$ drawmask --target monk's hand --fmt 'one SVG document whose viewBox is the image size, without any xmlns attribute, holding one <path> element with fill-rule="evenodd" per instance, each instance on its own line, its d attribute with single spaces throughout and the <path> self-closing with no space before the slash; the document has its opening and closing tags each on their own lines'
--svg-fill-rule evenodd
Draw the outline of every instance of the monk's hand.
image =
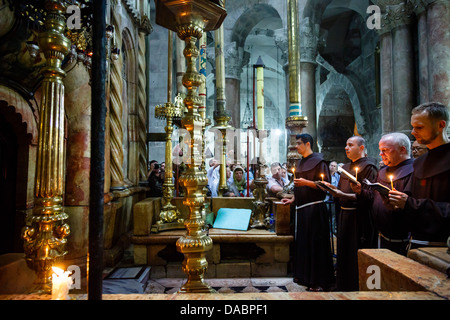
<svg viewBox="0 0 450 320">
<path fill-rule="evenodd" d="M 407 194 L 400 192 L 396 190 L 391 190 L 388 196 L 390 205 L 393 206 L 394 210 L 403 209 L 404 209 L 408 196 Z"/>
<path fill-rule="evenodd" d="M 291 204 L 294 202 L 294 198 L 284 198 L 282 199 L 281 200 L 282 204 L 286 205 Z"/>
<path fill-rule="evenodd" d="M 361 183 L 359 182 L 355 183 L 351 182 L 350 185 L 351 189 L 357 194 L 360 194 L 361 192 L 362 186 L 361 188 Z"/>
<path fill-rule="evenodd" d="M 294 179 L 294 186 L 297 187 L 305 186 L 306 184 L 305 185 L 306 180 L 302 178 L 298 178 L 300 179 Z"/>
<path fill-rule="evenodd" d="M 330 195 L 336 198 L 340 197 L 342 194 L 342 192 L 335 186 L 328 182 L 324 181 L 322 181 L 323 184 L 328 186 L 331 190 L 330 190 L 324 188 L 320 188 L 323 190 L 330 193 Z M 318 185 L 319 187 L 321 186 L 319 185 Z"/>
</svg>

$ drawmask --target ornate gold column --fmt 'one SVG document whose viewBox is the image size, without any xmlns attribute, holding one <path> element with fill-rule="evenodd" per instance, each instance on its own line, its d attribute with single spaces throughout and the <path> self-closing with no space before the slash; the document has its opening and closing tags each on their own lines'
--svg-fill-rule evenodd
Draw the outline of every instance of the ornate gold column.
<svg viewBox="0 0 450 320">
<path fill-rule="evenodd" d="M 171 30 L 176 31 L 178 35 L 185 43 L 184 55 L 187 63 L 187 68 L 183 78 L 183 84 L 187 90 L 187 94 L 184 100 L 184 105 L 188 110 L 182 119 L 182 125 L 190 133 L 190 158 L 187 162 L 187 169 L 179 179 L 185 190 L 185 197 L 183 204 L 189 207 L 189 218 L 184 222 L 187 229 L 187 235 L 179 238 L 176 244 L 178 251 L 184 254 L 185 258 L 182 264 L 183 271 L 188 275 L 188 281 L 181 287 L 180 292 L 210 292 L 214 290 L 203 280 L 208 264 L 204 253 L 212 248 L 212 239 L 203 231 L 204 221 L 201 215 L 201 209 L 205 200 L 203 189 L 207 183 L 206 175 L 200 168 L 202 159 L 198 152 L 201 151 L 203 119 L 198 112 L 198 107 L 201 103 L 197 93 L 198 88 L 202 80 L 196 69 L 196 60 L 199 54 L 196 43 L 204 31 L 218 29 L 226 15 L 223 3 L 204 0 L 178 2 L 172 1 L 156 0 L 156 23 Z"/>
<path fill-rule="evenodd" d="M 301 159 L 296 149 L 296 135 L 302 132 L 303 128 L 307 126 L 307 117 L 303 115 L 301 103 L 300 61 L 299 23 L 298 14 L 298 0 L 287 0 L 288 6 L 288 44 L 289 76 L 289 115 L 286 120 L 286 127 L 289 131 L 289 143 L 287 157 L 288 167 L 294 167 L 296 160 Z"/>
<path fill-rule="evenodd" d="M 52 266 L 61 261 L 66 253 L 65 246 L 70 230 L 69 226 L 63 221 L 69 217 L 63 210 L 64 176 L 64 90 L 63 80 L 65 73 L 61 68 L 61 64 L 70 47 L 70 41 L 64 36 L 65 22 L 64 14 L 66 9 L 62 1 L 48 0 L 43 3 L 47 13 L 44 24 L 46 31 L 39 34 L 39 45 L 46 58 L 46 65 L 42 72 L 44 78 L 42 84 L 42 98 L 40 112 L 39 138 L 36 165 L 34 208 L 30 226 L 25 227 L 23 231 L 24 247 L 27 265 L 37 273 L 34 290 L 45 292 L 51 291 L 51 282 Z"/>
</svg>

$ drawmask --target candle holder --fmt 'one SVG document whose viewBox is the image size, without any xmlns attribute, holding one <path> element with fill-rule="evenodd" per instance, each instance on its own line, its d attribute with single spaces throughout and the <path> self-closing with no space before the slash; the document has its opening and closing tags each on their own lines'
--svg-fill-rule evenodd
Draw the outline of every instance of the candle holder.
<svg viewBox="0 0 450 320">
<path fill-rule="evenodd" d="M 204 31 L 216 30 L 221 24 L 226 15 L 226 11 L 221 1 L 198 0 L 174 1 L 155 0 L 156 10 L 156 23 L 173 31 L 177 32 L 178 37 L 185 42 L 186 46 L 183 52 L 186 59 L 186 70 L 182 82 L 187 89 L 187 93 L 183 103 L 188 110 L 181 120 L 182 126 L 190 133 L 190 158 L 187 162 L 187 168 L 180 178 L 180 183 L 184 187 L 185 195 L 183 204 L 189 207 L 189 217 L 185 222 L 187 234 L 179 238 L 176 243 L 177 250 L 185 255 L 182 265 L 183 271 L 188 275 L 188 281 L 180 288 L 179 292 L 186 293 L 207 293 L 215 291 L 203 280 L 208 266 L 205 256 L 205 252 L 212 249 L 212 239 L 202 230 L 205 223 L 201 215 L 201 209 L 205 201 L 203 190 L 207 183 L 206 174 L 200 169 L 202 158 L 198 151 L 202 149 L 202 130 L 204 121 L 198 111 L 198 107 L 202 103 L 197 93 L 197 89 L 201 83 L 202 79 L 196 68 L 196 62 L 199 52 L 196 43 Z"/>
<path fill-rule="evenodd" d="M 259 172 L 258 178 L 254 179 L 254 183 L 256 187 L 253 192 L 255 199 L 252 203 L 252 207 L 253 206 L 250 224 L 250 228 L 261 229 L 267 229 L 270 227 L 266 222 L 266 218 L 268 218 L 268 212 L 270 203 L 266 201 L 267 193 L 267 189 L 266 189 L 268 182 L 264 170 L 264 166 L 265 162 L 263 148 L 263 141 L 266 137 L 263 133 L 268 133 L 268 130 L 257 130 L 258 138 L 260 142 L 260 155 L 258 160 Z"/>
<path fill-rule="evenodd" d="M 174 120 L 180 120 L 183 115 L 183 108 L 180 102 L 181 97 L 177 96 L 174 104 L 170 102 L 155 107 L 155 118 L 166 119 L 166 125 L 165 129 L 166 133 L 165 156 L 166 169 L 163 186 L 163 197 L 162 201 L 163 205 L 160 212 L 160 218 L 152 228 L 152 232 L 156 232 L 174 229 L 184 229 L 184 219 L 182 219 L 176 206 L 171 203 L 173 196 L 174 188 L 172 166 L 172 142 L 173 124 Z"/>
<path fill-rule="evenodd" d="M 46 293 L 51 293 L 51 282 L 52 266 L 61 260 L 66 255 L 65 246 L 70 230 L 69 225 L 63 222 L 69 217 L 63 210 L 64 154 L 64 124 L 65 120 L 64 107 L 64 87 L 63 80 L 65 73 L 61 68 L 62 62 L 70 47 L 70 41 L 64 36 L 65 22 L 64 14 L 66 9 L 62 1 L 48 0 L 43 3 L 47 13 L 44 24 L 46 31 L 39 34 L 39 46 L 46 56 L 46 66 L 42 71 L 43 76 L 42 87 L 42 103 L 40 109 L 39 142 L 36 162 L 35 191 L 34 206 L 30 224 L 23 228 L 22 235 L 24 246 L 25 258 L 28 266 L 36 272 L 37 277 L 31 292 Z"/>
<path fill-rule="evenodd" d="M 287 157 L 288 167 L 295 167 L 297 162 L 301 157 L 297 150 L 296 143 L 296 136 L 302 133 L 304 128 L 307 126 L 308 122 L 307 117 L 303 116 L 289 116 L 286 120 L 285 126 L 289 131 L 289 143 Z"/>
</svg>

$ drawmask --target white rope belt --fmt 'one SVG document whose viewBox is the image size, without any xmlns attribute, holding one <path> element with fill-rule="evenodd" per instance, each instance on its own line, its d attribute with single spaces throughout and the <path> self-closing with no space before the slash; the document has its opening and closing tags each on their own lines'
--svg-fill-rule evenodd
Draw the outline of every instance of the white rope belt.
<svg viewBox="0 0 450 320">
<path fill-rule="evenodd" d="M 357 210 L 357 208 L 350 207 L 352 208 L 342 207 L 341 205 L 341 209 L 344 210 L 350 211 L 351 210 Z"/>
<path fill-rule="evenodd" d="M 317 201 L 304 204 L 300 206 L 296 206 L 296 210 L 301 209 L 305 207 L 321 203 L 324 203 L 324 200 L 319 200 L 321 201 Z"/>
<path fill-rule="evenodd" d="M 381 233 L 379 233 L 379 236 L 390 242 L 397 243 L 401 243 L 408 242 L 410 239 L 409 238 L 401 240 L 399 239 L 391 239 L 385 236 Z"/>
<path fill-rule="evenodd" d="M 411 237 L 410 242 L 412 243 L 421 245 L 434 246 L 447 246 L 447 244 L 443 242 L 435 242 L 420 240 L 412 239 Z"/>
</svg>

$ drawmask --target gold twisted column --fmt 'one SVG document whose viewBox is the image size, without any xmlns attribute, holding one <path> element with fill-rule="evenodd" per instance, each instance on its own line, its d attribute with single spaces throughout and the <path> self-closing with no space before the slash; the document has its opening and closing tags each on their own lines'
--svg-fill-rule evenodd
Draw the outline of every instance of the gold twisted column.
<svg viewBox="0 0 450 320">
<path fill-rule="evenodd" d="M 298 0 L 287 0 L 288 6 L 287 15 L 288 13 L 288 48 L 289 70 L 289 115 L 286 120 L 286 128 L 290 130 L 289 137 L 289 144 L 287 154 L 287 160 L 289 168 L 295 167 L 295 161 L 301 158 L 296 149 L 296 135 L 302 132 L 307 125 L 307 117 L 303 115 L 301 103 L 300 61 L 299 23 L 298 12 Z"/>
<path fill-rule="evenodd" d="M 185 1 L 170 1 L 156 0 L 156 23 L 177 32 L 179 38 L 185 41 L 185 48 L 183 52 L 186 60 L 187 68 L 182 80 L 183 85 L 188 90 L 183 102 L 188 111 L 181 120 L 182 125 L 190 134 L 189 148 L 190 156 L 187 162 L 187 169 L 181 176 L 180 180 L 185 192 L 184 204 L 189 208 L 189 218 L 184 222 L 188 233 L 178 239 L 176 245 L 178 251 L 185 255 L 182 265 L 183 271 L 188 275 L 188 281 L 180 288 L 180 292 L 198 293 L 215 291 L 205 282 L 204 278 L 208 265 L 204 253 L 212 248 L 212 239 L 202 230 L 205 223 L 201 215 L 201 209 L 205 200 L 203 189 L 207 183 L 207 176 L 200 168 L 202 160 L 200 153 L 202 149 L 202 130 L 204 121 L 198 111 L 198 106 L 202 103 L 197 94 L 197 89 L 203 81 L 196 68 L 196 61 L 199 54 L 196 43 L 204 31 L 217 29 L 225 18 L 226 12 L 221 5 L 209 0 Z"/>
<path fill-rule="evenodd" d="M 138 106 L 138 118 L 139 124 L 138 128 L 139 134 L 139 181 L 147 181 L 147 164 L 148 160 L 147 143 L 147 120 L 146 118 L 148 114 L 147 105 L 146 87 L 147 83 L 146 78 L 146 37 L 151 31 L 151 25 L 148 17 L 144 16 L 141 21 L 141 24 L 139 28 L 138 43 L 138 84 L 137 88 Z"/>
<path fill-rule="evenodd" d="M 33 291 L 44 292 L 51 292 L 51 282 L 52 266 L 61 261 L 66 254 L 65 248 L 66 238 L 70 233 L 70 227 L 63 221 L 69 217 L 63 210 L 64 176 L 64 87 L 63 80 L 65 73 L 61 68 L 61 64 L 70 47 L 70 40 L 64 36 L 65 22 L 64 14 L 66 9 L 62 1 L 47 0 L 44 4 L 47 13 L 44 24 L 47 30 L 39 35 L 39 45 L 46 57 L 46 66 L 42 72 L 44 78 L 42 84 L 42 99 L 40 111 L 39 142 L 36 162 L 35 195 L 33 213 L 31 219 L 31 225 L 24 228 L 23 233 L 25 257 L 28 266 L 36 272 L 37 277 Z"/>
<path fill-rule="evenodd" d="M 111 151 L 110 160 L 111 189 L 116 190 L 121 190 L 125 189 L 123 166 L 124 157 L 123 150 L 123 127 L 122 123 L 123 103 L 122 92 L 123 88 L 122 71 L 122 59 L 120 58 L 116 60 L 112 59 L 111 70 L 111 83 L 110 106 L 110 153 Z M 120 30 L 120 23 L 117 10 L 113 10 L 114 36 L 115 45 L 117 48 L 121 48 L 122 42 L 122 36 Z"/>
</svg>

